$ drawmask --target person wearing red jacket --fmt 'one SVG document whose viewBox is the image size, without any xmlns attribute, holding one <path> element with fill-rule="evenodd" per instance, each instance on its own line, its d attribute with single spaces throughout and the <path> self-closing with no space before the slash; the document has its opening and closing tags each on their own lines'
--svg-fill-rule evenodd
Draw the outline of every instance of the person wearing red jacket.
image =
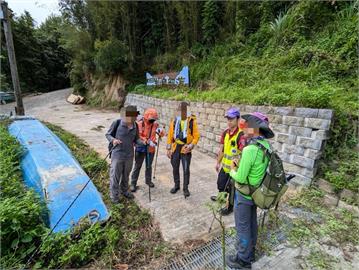
<svg viewBox="0 0 359 270">
<path fill-rule="evenodd" d="M 158 115 L 157 111 L 153 108 L 148 108 L 145 112 L 142 119 L 138 120 L 137 123 L 139 134 L 140 139 L 145 142 L 145 146 L 136 145 L 135 160 L 135 165 L 132 174 L 131 179 L 131 183 L 130 188 L 131 192 L 136 192 L 137 188 L 137 183 L 141 168 L 144 160 L 146 161 L 145 182 L 151 188 L 155 187 L 152 181 L 152 164 L 154 157 L 157 145 L 157 140 L 156 135 L 162 138 L 165 134 L 165 132 L 159 125 L 156 121 L 158 120 Z"/>
</svg>

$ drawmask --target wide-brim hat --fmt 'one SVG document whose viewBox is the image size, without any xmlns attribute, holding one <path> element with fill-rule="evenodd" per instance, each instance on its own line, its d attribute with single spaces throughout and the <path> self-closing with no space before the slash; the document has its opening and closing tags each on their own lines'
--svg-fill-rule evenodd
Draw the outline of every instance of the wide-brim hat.
<svg viewBox="0 0 359 270">
<path fill-rule="evenodd" d="M 272 130 L 270 129 L 269 125 L 269 121 L 267 116 L 261 113 L 257 112 L 250 114 L 242 115 L 242 118 L 247 122 L 249 127 L 254 128 L 259 128 L 261 132 L 265 138 L 269 139 L 274 137 L 274 134 Z"/>
</svg>

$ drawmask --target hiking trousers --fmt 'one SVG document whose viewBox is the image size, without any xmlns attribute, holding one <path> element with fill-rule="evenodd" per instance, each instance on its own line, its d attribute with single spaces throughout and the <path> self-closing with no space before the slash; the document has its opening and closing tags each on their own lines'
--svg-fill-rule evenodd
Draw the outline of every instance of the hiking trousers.
<svg viewBox="0 0 359 270">
<path fill-rule="evenodd" d="M 222 168 L 219 173 L 218 175 L 217 182 L 217 187 L 219 192 L 227 192 L 229 197 L 229 208 L 233 207 L 234 203 L 234 195 L 235 189 L 233 181 L 230 177 L 229 173 L 226 173 Z"/>
<path fill-rule="evenodd" d="M 110 196 L 112 201 L 118 201 L 119 197 L 119 195 L 128 192 L 128 188 L 129 176 L 132 168 L 133 162 L 133 158 L 125 160 L 115 159 L 111 159 L 110 176 Z"/>
<path fill-rule="evenodd" d="M 146 167 L 145 174 L 145 183 L 148 184 L 151 182 L 152 176 L 152 165 L 154 157 L 154 153 L 149 153 L 149 159 L 147 162 L 146 156 L 146 152 L 136 152 L 135 155 L 135 163 L 133 171 L 131 177 L 131 185 L 132 185 L 136 186 L 142 166 L 142 165 L 145 159 L 145 163 Z M 149 164 L 146 163 L 149 162 Z"/>
<path fill-rule="evenodd" d="M 180 163 L 182 163 L 183 171 L 183 188 L 184 190 L 188 189 L 188 187 L 190 180 L 190 166 L 192 154 L 191 153 L 185 154 L 181 153 L 181 148 L 182 150 L 183 145 L 177 145 L 175 152 L 172 155 L 171 159 L 171 163 L 173 170 L 173 175 L 175 186 L 176 188 L 180 188 L 180 175 L 179 171 Z"/>
<path fill-rule="evenodd" d="M 255 252 L 255 248 L 257 240 L 258 229 L 257 218 L 257 207 L 252 200 L 245 199 L 236 189 L 235 194 L 234 210 L 235 224 L 237 233 L 237 237 L 236 250 L 237 260 L 241 260 L 248 263 L 254 261 Z"/>
</svg>

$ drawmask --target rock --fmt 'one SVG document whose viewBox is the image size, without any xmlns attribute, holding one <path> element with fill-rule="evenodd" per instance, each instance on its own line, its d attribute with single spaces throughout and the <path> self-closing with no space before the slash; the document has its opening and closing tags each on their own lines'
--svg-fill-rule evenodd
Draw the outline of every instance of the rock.
<svg viewBox="0 0 359 270">
<path fill-rule="evenodd" d="M 312 130 L 313 129 L 309 128 L 294 126 L 290 126 L 289 129 L 289 134 L 299 136 L 307 137 L 311 137 L 312 131 Z"/>
<path fill-rule="evenodd" d="M 295 108 L 294 111 L 294 116 L 307 117 L 317 118 L 319 109 L 304 108 Z"/>
<path fill-rule="evenodd" d="M 318 118 L 326 119 L 330 119 L 328 120 L 332 119 L 333 115 L 333 110 L 327 109 L 319 109 L 318 114 Z"/>
<path fill-rule="evenodd" d="M 293 154 L 291 155 L 290 156 L 290 162 L 297 165 L 310 169 L 312 169 L 314 168 L 315 160 L 301 156 Z"/>
<path fill-rule="evenodd" d="M 320 178 L 316 180 L 316 184 L 318 185 L 318 188 L 326 192 L 326 193 L 333 194 L 335 193 L 334 190 L 333 186 L 328 182 L 325 180 L 321 178 Z"/>
<path fill-rule="evenodd" d="M 285 124 L 291 126 L 303 126 L 304 120 L 304 118 L 303 117 L 289 116 L 284 116 L 283 119 L 283 124 Z"/>
<path fill-rule="evenodd" d="M 336 195 L 332 195 L 326 194 L 324 197 L 324 204 L 329 205 L 327 206 L 332 206 L 337 207 L 339 202 L 339 197 Z"/>
<path fill-rule="evenodd" d="M 307 127 L 316 129 L 329 130 L 331 121 L 326 119 L 309 118 L 305 118 L 304 122 L 304 126 Z"/>
</svg>

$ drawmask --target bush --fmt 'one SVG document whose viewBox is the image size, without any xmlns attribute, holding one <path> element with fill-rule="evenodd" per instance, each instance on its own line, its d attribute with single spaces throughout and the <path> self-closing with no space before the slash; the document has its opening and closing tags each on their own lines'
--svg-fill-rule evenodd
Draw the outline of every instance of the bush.
<svg viewBox="0 0 359 270">
<path fill-rule="evenodd" d="M 21 264 L 25 262 L 40 242 L 42 236 L 46 231 L 45 223 L 43 218 L 45 211 L 44 205 L 40 203 L 40 198 L 31 190 L 26 189 L 22 181 L 21 173 L 19 165 L 19 160 L 22 153 L 19 143 L 8 132 L 6 123 L 0 121 L 0 175 L 1 197 L 0 201 L 1 251 L 0 268 L 19 268 Z"/>
<path fill-rule="evenodd" d="M 128 47 L 122 42 L 116 39 L 111 39 L 109 40 L 101 41 L 97 40 L 95 43 L 95 51 L 94 62 L 96 66 L 96 69 L 98 72 L 108 74 L 117 72 L 122 70 L 126 67 L 128 60 Z"/>
</svg>

